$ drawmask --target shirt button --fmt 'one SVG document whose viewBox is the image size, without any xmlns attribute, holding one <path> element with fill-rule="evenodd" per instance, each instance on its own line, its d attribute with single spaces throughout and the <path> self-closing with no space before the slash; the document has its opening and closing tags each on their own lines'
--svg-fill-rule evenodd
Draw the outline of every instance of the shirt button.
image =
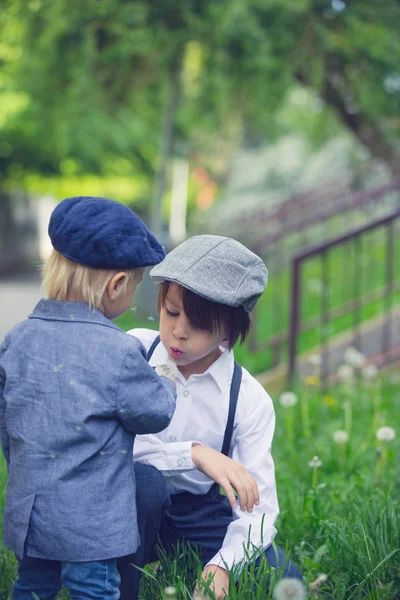
<svg viewBox="0 0 400 600">
<path fill-rule="evenodd" d="M 184 398 L 185 397 L 188 397 L 189 395 L 189 393 L 186 389 L 183 393 Z"/>
<path fill-rule="evenodd" d="M 183 459 L 178 459 L 177 464 L 178 466 L 182 466 L 184 462 Z"/>
<path fill-rule="evenodd" d="M 170 436 L 168 439 L 169 442 L 174 442 L 176 441 L 176 437 L 174 436 Z"/>
</svg>

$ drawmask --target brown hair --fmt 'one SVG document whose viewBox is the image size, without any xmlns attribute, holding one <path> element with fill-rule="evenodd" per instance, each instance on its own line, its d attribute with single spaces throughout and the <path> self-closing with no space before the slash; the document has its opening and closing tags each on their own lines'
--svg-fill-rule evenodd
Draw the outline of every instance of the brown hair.
<svg viewBox="0 0 400 600">
<path fill-rule="evenodd" d="M 194 327 L 207 331 L 210 333 L 223 328 L 226 332 L 229 350 L 233 348 L 240 337 L 240 344 L 244 342 L 249 332 L 250 326 L 250 316 L 242 306 L 234 307 L 214 302 L 202 297 L 195 293 L 181 286 L 182 292 L 182 300 L 185 313 Z M 167 281 L 162 281 L 159 286 L 158 299 L 158 310 L 164 307 L 166 298 L 171 282 Z"/>
</svg>

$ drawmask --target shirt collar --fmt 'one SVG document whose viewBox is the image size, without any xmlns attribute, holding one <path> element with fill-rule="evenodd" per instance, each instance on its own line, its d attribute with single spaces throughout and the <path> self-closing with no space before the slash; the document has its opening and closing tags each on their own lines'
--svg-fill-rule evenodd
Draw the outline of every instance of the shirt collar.
<svg viewBox="0 0 400 600">
<path fill-rule="evenodd" d="M 217 360 L 209 367 L 205 373 L 210 375 L 214 380 L 218 386 L 221 392 L 225 389 L 226 385 L 231 381 L 232 377 L 234 362 L 234 356 L 232 351 L 225 350 Z"/>
<path fill-rule="evenodd" d="M 186 381 L 180 372 L 178 376 L 183 384 L 188 381 L 203 378 L 208 376 L 211 377 L 218 387 L 221 393 L 223 392 L 228 384 L 231 380 L 233 371 L 233 365 L 234 361 L 233 352 L 224 351 L 221 355 L 204 373 L 191 375 L 188 380 Z"/>
<path fill-rule="evenodd" d="M 96 309 L 91 309 L 86 303 L 76 302 L 67 302 L 55 300 L 41 299 L 38 303 L 33 311 L 28 317 L 48 320 L 91 323 L 101 325 L 119 330 L 121 329 L 110 320 L 100 311 Z"/>
<path fill-rule="evenodd" d="M 226 388 L 227 384 L 231 381 L 233 372 L 234 362 L 234 356 L 232 351 L 224 350 L 219 358 L 202 374 L 194 374 L 187 380 L 179 373 L 178 378 L 184 386 L 185 384 L 193 378 L 201 378 L 207 376 L 211 376 L 221 392 Z M 161 341 L 160 342 L 154 352 L 154 353 L 151 363 L 154 366 L 165 363 L 168 359 L 168 354 Z"/>
</svg>

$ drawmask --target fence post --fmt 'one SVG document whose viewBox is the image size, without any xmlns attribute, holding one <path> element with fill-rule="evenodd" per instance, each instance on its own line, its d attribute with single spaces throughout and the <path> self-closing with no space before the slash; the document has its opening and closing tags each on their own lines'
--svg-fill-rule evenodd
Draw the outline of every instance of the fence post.
<svg viewBox="0 0 400 600">
<path fill-rule="evenodd" d="M 295 257 L 292 262 L 291 300 L 290 328 L 289 337 L 289 356 L 288 377 L 291 382 L 294 378 L 296 365 L 297 341 L 299 321 L 300 305 L 300 276 L 301 260 L 299 257 Z"/>
</svg>

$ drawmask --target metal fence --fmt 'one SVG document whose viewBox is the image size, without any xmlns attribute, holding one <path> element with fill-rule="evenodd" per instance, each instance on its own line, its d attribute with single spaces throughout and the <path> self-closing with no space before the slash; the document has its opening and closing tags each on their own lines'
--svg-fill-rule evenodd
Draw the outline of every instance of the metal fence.
<svg viewBox="0 0 400 600">
<path fill-rule="evenodd" d="M 319 348 L 322 361 L 320 371 L 321 380 L 325 380 L 337 367 L 343 358 L 343 346 L 337 344 L 332 348 L 331 339 L 335 328 L 331 325 L 340 319 L 347 319 L 347 330 L 351 332 L 351 344 L 382 364 L 400 357 L 400 310 L 400 270 L 399 266 L 400 248 L 399 238 L 400 208 L 394 213 L 348 233 L 299 253 L 292 260 L 292 271 L 288 372 L 290 378 L 296 374 L 297 356 L 299 352 L 301 336 L 313 330 L 319 338 Z M 319 261 L 321 277 L 320 307 L 317 316 L 305 320 L 302 305 L 307 266 L 314 261 Z M 340 295 L 334 293 L 337 282 L 333 275 L 331 266 L 334 258 L 337 273 L 337 251 L 341 251 L 343 272 L 352 291 L 352 298 L 344 302 L 340 302 Z M 381 244 L 380 250 L 374 258 L 378 264 L 365 260 L 373 237 L 379 237 Z M 362 324 L 369 315 L 376 318 L 363 329 Z M 347 336 L 346 345 L 350 342 Z"/>
</svg>

